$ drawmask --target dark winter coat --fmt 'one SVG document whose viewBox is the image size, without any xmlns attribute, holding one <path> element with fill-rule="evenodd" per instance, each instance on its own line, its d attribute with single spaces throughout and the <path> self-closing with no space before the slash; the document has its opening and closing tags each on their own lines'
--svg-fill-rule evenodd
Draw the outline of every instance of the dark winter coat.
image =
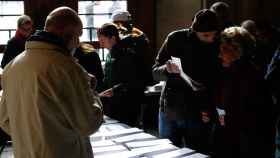
<svg viewBox="0 0 280 158">
<path fill-rule="evenodd" d="M 8 42 L 6 47 L 3 53 L 3 57 L 1 63 L 1 67 L 3 68 L 13 59 L 19 54 L 22 53 L 25 49 L 25 45 L 26 39 L 23 38 L 18 35 L 13 37 L 12 37 Z"/>
<path fill-rule="evenodd" d="M 251 157 L 255 154 L 261 157 L 270 157 L 273 151 L 272 150 L 274 127 L 275 120 L 271 96 L 269 92 L 267 84 L 263 78 L 262 72 L 256 69 L 256 67 L 253 62 L 247 59 L 241 59 L 232 63 L 232 66 L 225 71 L 222 82 L 221 80 L 222 88 L 222 103 L 220 104 L 220 108 L 225 109 L 226 114 L 225 117 L 225 132 L 226 144 L 224 147 L 230 150 L 228 154 L 234 157 Z"/>
<path fill-rule="evenodd" d="M 214 87 L 215 78 L 218 77 L 218 57 L 217 55 L 219 50 L 217 43 L 208 44 L 200 41 L 192 30 L 188 29 L 184 29 L 173 32 L 169 34 L 160 50 L 156 59 L 155 65 L 153 67 L 153 71 L 154 79 L 158 81 L 166 81 L 166 84 L 162 92 L 160 100 L 160 106 L 162 111 L 169 111 L 174 112 L 177 118 L 187 118 L 185 117 L 200 118 L 200 112 L 204 111 L 209 112 L 213 110 L 212 96 L 212 91 Z M 203 84 L 206 88 L 202 91 L 195 92 L 191 88 L 178 74 L 170 74 L 166 71 L 165 64 L 172 56 L 177 57 L 181 59 L 183 71 L 194 80 L 198 82 Z"/>
</svg>

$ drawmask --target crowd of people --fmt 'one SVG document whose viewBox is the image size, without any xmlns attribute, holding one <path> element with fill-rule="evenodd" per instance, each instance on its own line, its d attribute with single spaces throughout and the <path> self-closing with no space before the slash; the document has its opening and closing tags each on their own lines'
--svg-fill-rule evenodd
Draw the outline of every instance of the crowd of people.
<svg viewBox="0 0 280 158">
<path fill-rule="evenodd" d="M 80 42 L 79 37 L 82 33 L 82 23 L 77 13 L 68 7 L 61 7 L 54 10 L 47 17 L 43 31 L 33 33 L 33 22 L 29 16 L 24 15 L 19 18 L 16 34 L 7 44 L 1 65 L 4 69 L 1 81 L 1 85 L 3 90 L 0 107 L 0 135 L 5 132 L 11 136 L 16 158 L 35 158 L 78 157 L 89 158 L 93 156 L 88 137 L 97 130 L 102 123 L 103 113 L 131 126 L 139 126 L 140 107 L 144 96 L 145 87 L 153 84 L 157 81 L 165 81 L 159 100 L 160 106 L 158 116 L 159 137 L 170 139 L 177 147 L 187 147 L 215 158 L 237 158 L 260 157 L 265 158 L 280 157 L 280 122 L 278 124 L 280 91 L 279 83 L 280 65 L 279 31 L 265 21 L 244 20 L 240 25 L 234 23 L 230 15 L 230 6 L 223 2 L 216 2 L 208 9 L 199 10 L 194 16 L 191 27 L 170 32 L 158 52 L 157 57 L 153 57 L 147 36 L 139 29 L 133 25 L 130 13 L 126 11 L 117 11 L 112 14 L 112 22 L 103 24 L 97 31 L 97 35 L 100 47 L 110 50 L 103 67 L 96 49 L 91 44 Z"/>
</svg>

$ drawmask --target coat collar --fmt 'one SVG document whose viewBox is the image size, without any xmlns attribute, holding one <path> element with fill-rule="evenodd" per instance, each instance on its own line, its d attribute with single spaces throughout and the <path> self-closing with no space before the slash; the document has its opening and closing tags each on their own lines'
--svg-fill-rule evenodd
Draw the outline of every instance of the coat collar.
<svg viewBox="0 0 280 158">
<path fill-rule="evenodd" d="M 31 36 L 27 41 L 26 45 L 26 49 L 31 49 L 29 48 L 38 49 L 54 49 L 58 50 L 64 54 L 66 55 L 70 55 L 70 53 L 66 46 L 65 42 L 59 37 L 54 34 L 53 34 L 49 32 L 44 31 L 40 31 Z"/>
</svg>

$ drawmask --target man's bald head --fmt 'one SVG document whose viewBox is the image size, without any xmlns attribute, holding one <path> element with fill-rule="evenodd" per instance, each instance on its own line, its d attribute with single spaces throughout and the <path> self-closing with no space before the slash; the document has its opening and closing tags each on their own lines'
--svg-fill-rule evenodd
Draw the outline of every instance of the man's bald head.
<svg viewBox="0 0 280 158">
<path fill-rule="evenodd" d="M 78 15 L 77 12 L 72 9 L 68 7 L 59 7 L 52 11 L 47 17 L 44 30 L 48 32 L 52 33 L 62 38 L 67 46 L 68 49 L 70 50 L 74 48 L 75 48 L 79 41 L 79 37 L 82 33 L 82 24 L 81 20 Z"/>
<path fill-rule="evenodd" d="M 54 29 L 57 30 L 63 30 L 68 26 L 75 26 L 82 25 L 82 23 L 77 13 L 77 12 L 72 9 L 68 7 L 59 7 L 52 11 L 47 17 L 45 24 L 45 28 L 44 28 L 46 31 Z"/>
</svg>

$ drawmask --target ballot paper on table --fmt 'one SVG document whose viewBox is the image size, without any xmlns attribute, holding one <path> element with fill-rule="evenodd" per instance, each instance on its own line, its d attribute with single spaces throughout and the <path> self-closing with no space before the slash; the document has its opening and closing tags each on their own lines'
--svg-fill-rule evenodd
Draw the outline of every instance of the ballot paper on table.
<svg viewBox="0 0 280 158">
<path fill-rule="evenodd" d="M 132 134 L 140 133 L 144 131 L 143 130 L 138 128 L 129 128 L 127 129 L 122 129 L 113 131 L 109 131 L 103 130 L 102 132 L 98 132 L 90 136 L 90 141 L 97 141 L 108 140 L 124 136 Z"/>
<path fill-rule="evenodd" d="M 117 144 L 110 140 L 101 140 L 103 141 L 99 141 L 91 142 L 91 146 L 94 148 L 98 147 L 102 147 L 115 145 Z"/>
<path fill-rule="evenodd" d="M 203 84 L 199 83 L 200 82 L 195 81 L 191 78 L 184 72 L 182 67 L 181 60 L 180 58 L 171 56 L 171 61 L 172 63 L 177 65 L 178 69 L 179 69 L 181 78 L 186 82 L 187 82 L 187 83 L 194 91 L 198 91 L 204 89 L 204 88 Z"/>
<path fill-rule="evenodd" d="M 198 153 L 194 153 L 196 154 L 189 155 L 185 157 L 182 158 L 209 158 L 209 156 L 202 154 Z"/>
<path fill-rule="evenodd" d="M 127 147 L 131 149 L 134 148 L 145 147 L 159 145 L 168 144 L 172 144 L 170 140 L 168 139 L 157 139 L 155 140 L 151 140 L 141 141 L 137 141 L 133 142 L 125 143 Z"/>
<path fill-rule="evenodd" d="M 109 117 L 105 115 L 104 114 L 103 120 L 104 120 L 103 124 L 112 124 L 120 122 L 116 120 Z"/>
<path fill-rule="evenodd" d="M 188 154 L 188 155 L 195 152 L 194 150 L 187 148 L 182 148 L 180 149 L 168 152 L 163 153 L 156 155 L 153 156 L 153 158 L 165 158 L 176 157 L 183 156 Z"/>
<path fill-rule="evenodd" d="M 137 148 L 131 149 L 130 153 L 131 152 L 136 156 L 138 156 L 145 157 L 143 156 L 152 157 L 152 155 L 168 152 L 173 150 L 177 150 L 179 148 L 171 144 L 163 144 L 159 145 L 152 146 Z"/>
<path fill-rule="evenodd" d="M 132 141 L 136 141 L 148 139 L 152 139 L 156 138 L 156 137 L 146 133 L 135 133 L 137 134 L 133 134 L 117 138 L 113 139 L 111 139 L 115 142 L 120 143 Z"/>
<path fill-rule="evenodd" d="M 98 147 L 94 147 L 92 148 L 93 150 L 94 155 L 100 154 L 113 153 L 113 152 L 115 153 L 124 151 L 128 151 L 128 150 L 125 146 L 121 145 L 114 145 L 110 146 L 106 146 Z"/>
<path fill-rule="evenodd" d="M 171 144 L 162 144 L 164 145 L 159 145 L 148 147 L 139 148 L 133 149 L 129 151 L 125 151 L 110 153 L 109 152 L 101 155 L 101 154 L 94 155 L 95 158 L 130 158 L 136 158 L 140 157 L 142 158 L 146 156 L 148 157 L 152 157 L 153 153 L 162 153 L 167 152 L 172 150 L 176 150 L 179 149 L 175 146 Z"/>
</svg>

